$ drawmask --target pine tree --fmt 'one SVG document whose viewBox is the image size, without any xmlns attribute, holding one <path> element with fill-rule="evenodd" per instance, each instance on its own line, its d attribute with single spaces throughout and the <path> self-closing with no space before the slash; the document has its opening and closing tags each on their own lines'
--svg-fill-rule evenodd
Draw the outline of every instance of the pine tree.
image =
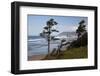
<svg viewBox="0 0 100 76">
<path fill-rule="evenodd" d="M 77 35 L 78 33 L 78 39 L 82 34 L 82 33 L 86 31 L 86 25 L 84 25 L 85 21 L 83 20 L 79 22 L 79 25 L 77 30 L 76 31 Z"/>
<path fill-rule="evenodd" d="M 52 29 L 52 27 L 58 24 L 55 20 L 54 22 L 54 19 L 50 19 L 50 20 L 46 22 L 46 26 L 44 28 L 42 33 L 40 33 L 40 37 L 41 36 L 47 39 L 48 43 L 48 57 L 50 54 L 50 42 L 52 37 L 51 36 L 52 33 L 55 32 L 60 32 L 58 30 L 54 29 Z"/>
</svg>

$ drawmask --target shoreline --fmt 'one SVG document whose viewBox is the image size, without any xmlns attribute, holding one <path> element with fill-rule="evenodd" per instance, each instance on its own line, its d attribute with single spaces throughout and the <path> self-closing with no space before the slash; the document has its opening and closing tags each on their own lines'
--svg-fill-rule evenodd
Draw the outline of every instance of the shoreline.
<svg viewBox="0 0 100 76">
<path fill-rule="evenodd" d="M 33 56 L 28 56 L 28 61 L 37 60 L 41 60 L 45 58 L 47 56 L 45 55 L 31 55 Z"/>
</svg>

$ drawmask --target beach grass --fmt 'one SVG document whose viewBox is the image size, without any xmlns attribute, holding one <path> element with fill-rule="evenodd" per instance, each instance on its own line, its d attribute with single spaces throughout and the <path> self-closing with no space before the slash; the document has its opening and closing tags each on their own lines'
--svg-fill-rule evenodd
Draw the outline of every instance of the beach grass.
<svg viewBox="0 0 100 76">
<path fill-rule="evenodd" d="M 83 58 L 87 58 L 88 57 L 88 53 L 86 45 L 85 47 L 73 48 L 70 49 L 60 53 L 57 57 L 57 59 L 72 59 Z"/>
<path fill-rule="evenodd" d="M 60 59 L 77 59 L 84 58 L 88 58 L 88 53 L 87 46 L 81 46 L 83 47 L 73 48 L 72 48 L 68 50 L 67 49 L 62 52 L 58 53 L 60 54 L 56 56 L 52 56 L 46 57 L 42 60 L 47 60 Z"/>
</svg>

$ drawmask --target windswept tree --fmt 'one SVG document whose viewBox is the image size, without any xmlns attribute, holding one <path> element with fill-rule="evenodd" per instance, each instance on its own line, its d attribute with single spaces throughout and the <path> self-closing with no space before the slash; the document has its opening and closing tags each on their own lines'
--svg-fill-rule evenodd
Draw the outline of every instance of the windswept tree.
<svg viewBox="0 0 100 76">
<path fill-rule="evenodd" d="M 85 21 L 83 20 L 79 22 L 79 25 L 76 31 L 77 35 L 78 33 L 78 39 L 82 34 L 82 33 L 86 31 L 86 28 Z"/>
<path fill-rule="evenodd" d="M 54 22 L 54 19 L 50 19 L 50 20 L 46 22 L 46 25 L 43 30 L 41 34 L 40 32 L 40 36 L 41 36 L 47 39 L 48 43 L 48 57 L 50 53 L 50 42 L 52 38 L 51 34 L 54 32 L 60 32 L 58 30 L 51 28 L 54 26 L 58 24 L 55 20 Z"/>
</svg>

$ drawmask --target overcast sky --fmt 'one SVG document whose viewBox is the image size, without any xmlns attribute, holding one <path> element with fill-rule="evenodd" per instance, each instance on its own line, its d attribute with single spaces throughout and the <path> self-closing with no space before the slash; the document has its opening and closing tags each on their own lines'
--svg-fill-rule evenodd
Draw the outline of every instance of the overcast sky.
<svg viewBox="0 0 100 76">
<path fill-rule="evenodd" d="M 27 16 L 28 26 L 28 36 L 32 35 L 30 36 L 36 36 L 40 34 L 43 30 L 43 26 L 44 28 L 46 26 L 46 22 L 52 18 L 57 22 L 57 23 L 59 23 L 52 28 L 57 28 L 55 29 L 59 30 L 59 33 L 64 32 L 69 32 L 76 31 L 76 30 L 79 25 L 78 24 L 81 20 L 85 20 L 85 23 L 87 26 L 88 22 L 88 18 L 86 17 L 70 16 L 51 16 L 37 15 L 29 15 Z M 56 34 L 58 33 L 54 33 L 52 34 Z"/>
</svg>

